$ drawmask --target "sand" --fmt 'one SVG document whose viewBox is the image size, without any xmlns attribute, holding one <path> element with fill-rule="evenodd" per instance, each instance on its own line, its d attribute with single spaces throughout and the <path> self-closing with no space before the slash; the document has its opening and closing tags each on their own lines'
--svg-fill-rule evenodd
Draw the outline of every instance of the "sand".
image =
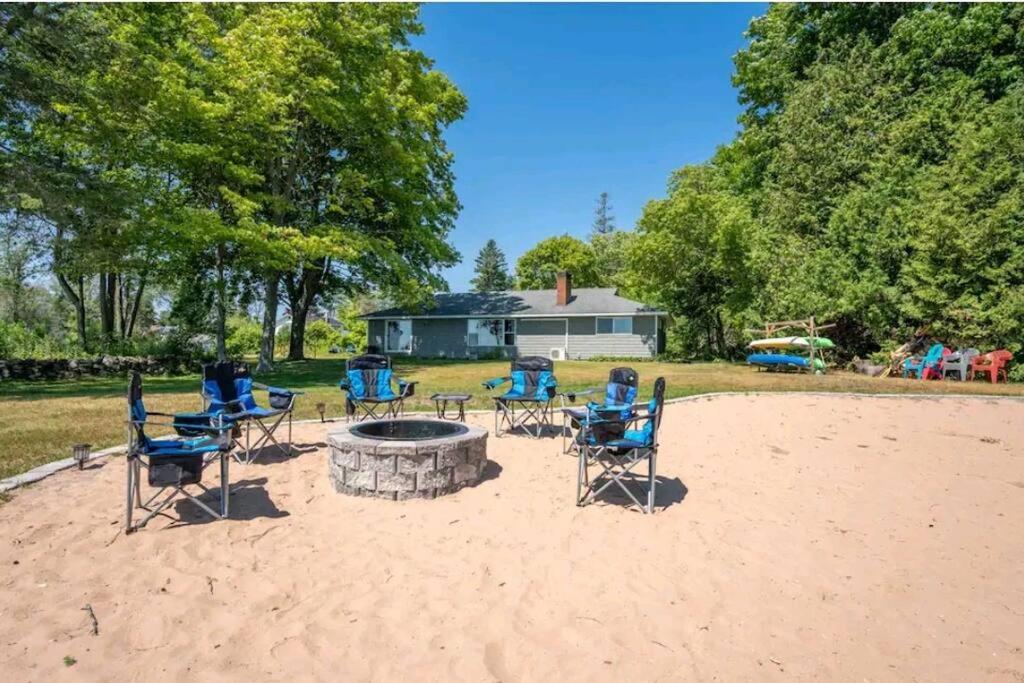
<svg viewBox="0 0 1024 683">
<path fill-rule="evenodd" d="M 668 406 L 663 428 L 658 512 L 648 517 L 613 500 L 578 509 L 574 504 L 576 461 L 559 453 L 559 441 L 509 437 L 489 440 L 490 477 L 477 486 L 437 500 L 395 502 L 337 495 L 328 483 L 324 435 L 341 424 L 297 427 L 294 440 L 305 452 L 294 459 L 233 467 L 233 520 L 182 524 L 159 518 L 131 537 L 119 533 L 126 463 L 114 457 L 83 472 L 67 471 L 21 491 L 0 508 L 0 658 L 6 681 L 44 681 L 59 676 L 88 680 L 558 680 L 1024 680 L 1024 404 L 1009 401 L 894 399 L 789 395 L 721 397 Z M 99 635 L 92 635 L 87 603 L 98 618 Z"/>
</svg>

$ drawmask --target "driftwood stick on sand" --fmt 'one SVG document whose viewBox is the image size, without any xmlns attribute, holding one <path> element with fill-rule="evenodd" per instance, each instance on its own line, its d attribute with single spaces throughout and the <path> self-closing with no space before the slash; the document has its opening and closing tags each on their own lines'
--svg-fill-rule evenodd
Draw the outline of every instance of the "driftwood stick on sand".
<svg viewBox="0 0 1024 683">
<path fill-rule="evenodd" d="M 87 612 L 90 618 L 92 627 L 92 635 L 99 635 L 99 630 L 98 621 L 94 611 L 90 603 L 81 609 Z"/>
</svg>

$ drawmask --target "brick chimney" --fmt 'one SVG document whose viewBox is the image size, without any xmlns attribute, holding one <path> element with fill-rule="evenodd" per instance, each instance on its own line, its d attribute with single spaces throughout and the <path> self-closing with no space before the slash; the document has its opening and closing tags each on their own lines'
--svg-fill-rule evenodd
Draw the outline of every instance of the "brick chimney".
<svg viewBox="0 0 1024 683">
<path fill-rule="evenodd" d="M 572 296 L 571 285 L 571 273 L 565 271 L 557 272 L 556 281 L 556 304 L 560 306 L 567 305 Z"/>
</svg>

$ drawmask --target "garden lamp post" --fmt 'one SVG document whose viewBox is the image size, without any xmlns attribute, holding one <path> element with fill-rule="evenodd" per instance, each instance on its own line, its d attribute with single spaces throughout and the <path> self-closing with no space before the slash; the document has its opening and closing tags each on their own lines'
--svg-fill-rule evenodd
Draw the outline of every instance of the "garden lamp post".
<svg viewBox="0 0 1024 683">
<path fill-rule="evenodd" d="M 83 469 L 85 462 L 89 459 L 91 444 L 76 444 L 72 447 L 73 453 L 73 459 L 77 462 L 79 471 Z"/>
</svg>

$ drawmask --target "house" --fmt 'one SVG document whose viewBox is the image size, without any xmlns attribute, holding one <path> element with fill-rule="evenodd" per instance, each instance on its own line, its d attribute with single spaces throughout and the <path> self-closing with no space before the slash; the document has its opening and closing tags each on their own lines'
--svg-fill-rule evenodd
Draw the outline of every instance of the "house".
<svg viewBox="0 0 1024 683">
<path fill-rule="evenodd" d="M 613 288 L 590 288 L 572 289 L 570 273 L 558 273 L 557 289 L 471 293 L 437 293 L 433 308 L 420 312 L 394 308 L 367 314 L 369 347 L 390 354 L 406 354 L 419 357 L 462 358 L 514 357 L 524 355 L 538 355 L 556 359 L 587 359 L 595 356 L 618 357 L 652 357 L 663 350 L 666 313 L 622 297 Z"/>
<path fill-rule="evenodd" d="M 344 324 L 326 307 L 313 307 L 307 312 L 306 322 L 307 326 L 317 320 L 323 320 L 334 329 L 340 332 L 344 332 Z M 292 324 L 292 313 L 290 308 L 285 308 L 283 314 L 275 321 L 275 329 L 277 334 L 281 334 L 288 327 Z"/>
</svg>

